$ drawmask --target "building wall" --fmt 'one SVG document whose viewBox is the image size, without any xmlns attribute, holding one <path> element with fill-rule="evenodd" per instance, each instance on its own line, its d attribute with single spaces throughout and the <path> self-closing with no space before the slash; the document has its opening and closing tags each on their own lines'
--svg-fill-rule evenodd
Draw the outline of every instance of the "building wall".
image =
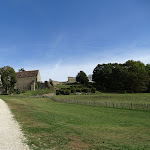
<svg viewBox="0 0 150 150">
<path fill-rule="evenodd" d="M 68 83 L 75 83 L 76 81 L 76 77 L 68 77 Z"/>
<path fill-rule="evenodd" d="M 35 80 L 36 83 L 37 79 L 36 77 L 26 77 L 24 78 L 17 78 L 16 88 L 21 90 L 32 90 L 35 89 L 33 86 L 32 89 L 31 88 L 31 84 L 32 86 Z M 35 85 L 35 84 L 34 83 L 34 85 Z"/>
<path fill-rule="evenodd" d="M 41 78 L 40 73 L 38 70 L 37 78 L 37 82 L 41 82 Z"/>
<path fill-rule="evenodd" d="M 53 86 L 65 84 L 68 82 L 64 82 L 54 81 L 51 79 L 49 79 L 49 83 L 53 85 Z"/>
</svg>

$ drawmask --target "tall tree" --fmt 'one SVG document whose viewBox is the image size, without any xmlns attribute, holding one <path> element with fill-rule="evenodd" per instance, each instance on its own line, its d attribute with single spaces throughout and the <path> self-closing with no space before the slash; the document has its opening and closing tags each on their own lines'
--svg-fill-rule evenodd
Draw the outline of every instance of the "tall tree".
<svg viewBox="0 0 150 150">
<path fill-rule="evenodd" d="M 8 93 L 9 90 L 14 89 L 15 84 L 17 80 L 16 78 L 16 74 L 13 68 L 9 66 L 5 66 L 2 68 L 0 68 L 0 73 L 3 87 L 4 87 L 6 93 Z"/>
<path fill-rule="evenodd" d="M 98 64 L 94 70 L 93 73 L 92 80 L 99 85 L 105 90 L 107 90 L 109 88 L 110 84 L 111 77 L 112 71 L 112 69 L 113 67 L 111 63 L 107 64 L 101 64 L 103 65 Z"/>
<path fill-rule="evenodd" d="M 145 64 L 139 61 L 129 60 L 124 64 L 124 65 L 126 69 L 127 69 L 129 74 L 127 82 L 127 90 L 131 90 L 133 92 L 140 92 L 147 91 L 148 87 L 149 79 L 149 75 L 147 69 L 146 71 L 146 67 Z"/>
<path fill-rule="evenodd" d="M 76 81 L 82 84 L 87 84 L 88 82 L 89 81 L 87 76 L 85 72 L 81 71 L 77 74 L 76 79 Z"/>
<path fill-rule="evenodd" d="M 112 63 L 106 64 L 101 64 L 103 65 L 98 64 L 94 70 L 93 73 L 92 79 L 101 89 L 106 90 L 114 90 L 112 91 L 121 90 L 126 90 L 132 92 L 142 92 L 147 90 L 149 82 L 150 72 L 150 67 L 148 64 L 147 66 L 147 70 L 146 67 L 142 62 L 138 61 L 129 60 L 123 64 L 116 64 L 118 63 L 110 64 Z M 149 71 L 149 75 L 148 73 Z"/>
<path fill-rule="evenodd" d="M 146 69 L 149 75 L 149 79 L 150 78 L 150 64 L 147 64 L 146 67 Z M 150 80 L 149 80 L 148 87 L 147 91 L 150 92 Z"/>
<path fill-rule="evenodd" d="M 24 70 L 26 69 L 22 68 L 17 71 L 21 72 L 26 71 Z"/>
</svg>

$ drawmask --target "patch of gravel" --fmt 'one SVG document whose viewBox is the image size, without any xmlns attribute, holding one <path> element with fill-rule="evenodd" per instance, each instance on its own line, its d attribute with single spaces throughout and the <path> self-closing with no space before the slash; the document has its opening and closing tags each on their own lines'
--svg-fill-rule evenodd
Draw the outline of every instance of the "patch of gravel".
<svg viewBox="0 0 150 150">
<path fill-rule="evenodd" d="M 29 149 L 28 145 L 24 143 L 25 139 L 25 138 L 20 128 L 20 126 L 17 121 L 16 122 L 7 104 L 1 99 L 0 100 L 0 150 L 29 150 Z"/>
</svg>

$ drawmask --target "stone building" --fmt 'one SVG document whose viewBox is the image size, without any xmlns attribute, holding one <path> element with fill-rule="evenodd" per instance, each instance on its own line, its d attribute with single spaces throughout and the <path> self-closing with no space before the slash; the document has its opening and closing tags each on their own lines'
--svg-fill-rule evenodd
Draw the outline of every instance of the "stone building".
<svg viewBox="0 0 150 150">
<path fill-rule="evenodd" d="M 16 85 L 16 89 L 25 90 L 35 90 L 35 85 L 39 82 L 41 82 L 41 78 L 39 70 L 27 71 L 23 71 L 25 70 L 18 72 L 16 72 L 17 81 Z"/>
<path fill-rule="evenodd" d="M 49 83 L 53 86 L 59 85 L 66 84 L 66 82 L 55 81 L 51 79 L 49 79 Z"/>
<path fill-rule="evenodd" d="M 68 77 L 68 81 L 66 82 L 71 83 L 75 83 L 76 81 L 76 77 Z"/>
</svg>

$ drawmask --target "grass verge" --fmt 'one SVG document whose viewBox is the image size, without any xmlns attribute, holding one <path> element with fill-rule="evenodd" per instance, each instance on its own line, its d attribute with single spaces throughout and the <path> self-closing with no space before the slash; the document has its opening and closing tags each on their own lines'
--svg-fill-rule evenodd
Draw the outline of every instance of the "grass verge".
<svg viewBox="0 0 150 150">
<path fill-rule="evenodd" d="M 129 150 L 150 150 L 150 112 L 128 110 L 98 107 L 94 106 L 87 106 L 61 103 L 57 103 L 47 98 L 27 98 L 23 97 L 3 96 L 0 97 L 7 102 L 15 116 L 22 126 L 24 132 L 27 136 L 28 140 L 28 143 L 34 150 L 49 149 L 67 150 L 72 149 L 83 149 L 110 150 L 114 149 Z"/>
</svg>

